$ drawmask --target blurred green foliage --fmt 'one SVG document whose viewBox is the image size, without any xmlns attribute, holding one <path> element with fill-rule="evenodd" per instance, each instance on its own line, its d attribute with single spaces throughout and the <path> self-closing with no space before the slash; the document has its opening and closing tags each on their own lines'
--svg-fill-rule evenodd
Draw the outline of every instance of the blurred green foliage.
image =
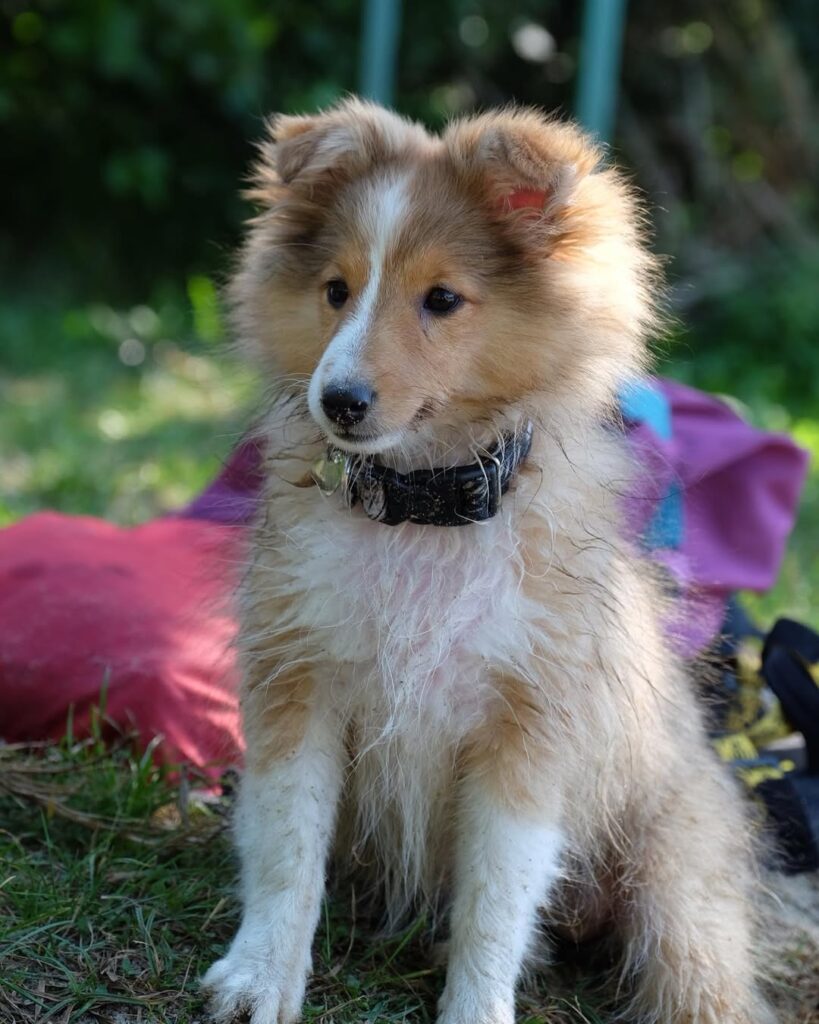
<svg viewBox="0 0 819 1024">
<path fill-rule="evenodd" d="M 332 99 L 351 76 L 355 55 L 356 20 L 352 3 L 335 0 L 318 7 L 307 2 L 269 4 L 258 0 L 87 0 L 44 0 L 27 5 L 5 1 L 5 52 L 0 68 L 0 122 L 5 140 L 0 161 L 3 177 L 24 184 L 9 200 L 3 218 L 7 233 L 3 255 L 20 269 L 55 270 L 62 284 L 134 298 L 153 286 L 158 276 L 215 269 L 225 258 L 219 249 L 234 242 L 242 210 L 236 190 L 251 153 L 250 141 L 261 133 L 262 117 L 274 104 L 310 108 Z"/>
<path fill-rule="evenodd" d="M 45 506 L 68 513 L 101 515 L 131 525 L 184 504 L 213 477 L 246 426 L 245 411 L 253 387 L 248 374 L 211 347 L 213 323 L 205 316 L 206 336 L 198 335 L 182 295 L 169 289 L 153 304 L 117 309 L 103 303 L 68 307 L 41 302 L 7 299 L 0 310 L 0 332 L 4 340 L 0 365 L 0 527 Z"/>
<path fill-rule="evenodd" d="M 262 134 L 264 116 L 274 110 L 310 110 L 328 104 L 356 86 L 361 7 L 357 0 L 267 0 L 89 0 L 80 4 L 67 0 L 3 0 L 3 59 L 0 63 L 0 122 L 5 142 L 0 153 L 0 174 L 25 186 L 5 198 L 1 260 L 20 271 L 55 271 L 61 284 L 131 300 L 142 297 L 158 276 L 223 271 L 244 211 L 236 191 L 252 157 L 252 142 Z M 502 0 L 487 0 L 470 44 L 460 38 L 470 5 L 450 0 L 442 6 L 425 0 L 406 7 L 401 67 L 403 108 L 435 122 L 479 98 L 475 89 L 485 80 L 482 99 L 501 101 L 516 91 L 514 68 L 522 64 L 509 45 L 510 14 Z M 513 21 L 557 10 L 561 4 L 522 0 Z M 552 105 L 566 100 L 565 90 L 530 98 Z"/>
<path fill-rule="evenodd" d="M 2 191 L 0 269 L 50 279 L 85 295 L 140 302 L 160 278 L 224 273 L 245 209 L 236 194 L 267 112 L 316 109 L 355 87 L 361 12 L 359 0 L 90 0 L 0 0 L 0 131 L 0 173 L 19 187 Z M 806 234 L 798 221 L 816 215 L 812 185 L 818 172 L 815 106 L 819 25 L 812 0 L 728 0 L 716 6 L 704 0 L 631 0 L 625 47 L 618 152 L 663 211 L 657 219 L 661 248 L 672 251 L 684 270 L 700 268 L 714 252 L 767 241 L 778 231 Z M 538 0 L 420 0 L 405 5 L 398 75 L 398 108 L 435 124 L 458 112 L 517 99 L 570 113 L 576 81 L 581 4 Z"/>
<path fill-rule="evenodd" d="M 740 289 L 726 291 L 700 308 L 694 326 L 680 324 L 677 335 L 662 347 L 672 360 L 675 375 L 706 390 L 738 395 L 746 402 L 787 409 L 791 415 L 816 415 L 819 408 L 819 251 L 793 255 L 784 266 L 762 261 L 750 270 L 747 284 Z"/>
</svg>

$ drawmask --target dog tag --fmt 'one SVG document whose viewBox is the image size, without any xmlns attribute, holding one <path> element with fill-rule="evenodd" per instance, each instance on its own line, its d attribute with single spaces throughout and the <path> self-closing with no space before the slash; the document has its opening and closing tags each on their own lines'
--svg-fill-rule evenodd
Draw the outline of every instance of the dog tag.
<svg viewBox="0 0 819 1024">
<path fill-rule="evenodd" d="M 343 482 L 346 471 L 346 456 L 340 451 L 328 451 L 327 455 L 316 460 L 311 467 L 311 475 L 322 493 L 329 495 L 334 493 Z"/>
</svg>

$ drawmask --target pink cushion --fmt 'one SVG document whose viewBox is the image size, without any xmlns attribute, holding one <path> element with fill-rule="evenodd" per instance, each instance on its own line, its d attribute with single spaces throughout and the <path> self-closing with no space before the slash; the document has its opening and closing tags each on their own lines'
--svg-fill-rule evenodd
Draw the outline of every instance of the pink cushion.
<svg viewBox="0 0 819 1024">
<path fill-rule="evenodd" d="M 127 530 L 90 517 L 69 517 L 46 511 L 0 531 L 0 737 L 10 742 L 63 737 L 70 705 L 74 706 L 74 734 L 88 733 L 90 706 L 99 703 L 101 687 L 107 687 L 106 715 L 122 729 L 137 728 L 143 743 L 162 735 L 158 756 L 169 762 L 186 761 L 200 767 L 233 764 L 242 757 L 232 641 L 236 630 L 229 604 L 242 553 L 243 529 L 183 518 L 161 519 Z"/>
</svg>

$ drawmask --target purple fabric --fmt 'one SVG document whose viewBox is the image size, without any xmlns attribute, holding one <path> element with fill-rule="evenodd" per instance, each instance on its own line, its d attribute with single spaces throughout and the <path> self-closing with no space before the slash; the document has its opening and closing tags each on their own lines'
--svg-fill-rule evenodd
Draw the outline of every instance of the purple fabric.
<svg viewBox="0 0 819 1024">
<path fill-rule="evenodd" d="M 785 435 L 759 431 L 745 422 L 723 401 L 675 382 L 661 381 L 661 388 L 672 405 L 673 437 L 669 445 L 669 457 L 685 495 L 686 527 L 681 552 L 688 561 L 691 580 L 699 586 L 764 591 L 774 584 L 794 520 L 810 456 Z"/>
<path fill-rule="evenodd" d="M 785 435 L 764 432 L 751 427 L 722 400 L 667 379 L 656 382 L 672 407 L 672 438 L 664 441 L 642 424 L 629 435 L 644 469 L 638 491 L 627 503 L 631 526 L 638 534 L 645 528 L 655 503 L 673 484 L 683 490 L 684 528 L 681 546 L 675 550 L 655 550 L 654 559 L 665 565 L 681 591 L 681 601 L 670 629 L 683 653 L 693 655 L 704 648 L 720 630 L 728 595 L 735 590 L 767 591 L 776 580 L 788 536 L 794 524 L 798 502 L 807 471 L 808 454 Z"/>
<path fill-rule="evenodd" d="M 205 490 L 177 514 L 189 518 L 202 519 L 227 525 L 246 525 L 251 521 L 260 496 L 264 478 L 263 467 L 264 457 L 261 440 L 250 438 L 242 441 L 233 451 L 220 473 Z"/>
<path fill-rule="evenodd" d="M 636 538 L 643 534 L 659 502 L 674 484 L 683 492 L 684 531 L 681 545 L 673 550 L 655 550 L 654 557 L 665 566 L 680 590 L 680 601 L 670 631 L 682 653 L 694 656 L 716 636 L 723 621 L 726 599 L 733 590 L 765 591 L 775 583 L 807 470 L 808 454 L 786 436 L 759 431 L 745 422 L 727 404 L 713 397 L 670 380 L 655 381 L 671 405 L 672 438 L 660 439 L 646 424 L 634 425 L 628 435 L 642 468 L 637 490 L 626 499 L 628 523 Z M 213 483 L 180 514 L 235 526 L 250 522 L 261 491 L 263 454 L 259 441 L 243 440 Z"/>
</svg>

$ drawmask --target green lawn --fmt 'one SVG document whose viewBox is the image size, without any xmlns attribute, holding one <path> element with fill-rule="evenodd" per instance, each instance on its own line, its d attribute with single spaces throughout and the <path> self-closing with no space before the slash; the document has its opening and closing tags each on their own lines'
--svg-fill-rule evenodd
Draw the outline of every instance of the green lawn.
<svg viewBox="0 0 819 1024">
<path fill-rule="evenodd" d="M 180 296 L 120 311 L 104 305 L 68 309 L 0 302 L 0 436 L 3 448 L 0 464 L 0 525 L 47 506 L 68 513 L 103 516 L 124 524 L 133 524 L 185 502 L 211 478 L 244 429 L 252 387 L 250 376 L 226 356 L 216 311 L 199 295 L 203 307 L 193 318 Z"/>
<path fill-rule="evenodd" d="M 20 1024 L 202 1024 L 207 1018 L 197 979 L 224 949 L 237 925 L 236 868 L 228 835 L 229 797 L 214 797 L 189 776 L 173 778 L 153 765 L 149 755 L 134 755 L 126 743 L 105 746 L 96 736 L 82 743 L 70 740 L 42 749 L 0 748 L 0 1021 Z M 423 918 L 411 922 L 398 934 L 385 939 L 349 884 L 335 883 L 325 905 L 314 948 L 314 973 L 303 1018 L 309 1024 L 397 1023 L 432 1024 L 444 976 L 439 952 Z M 601 988 L 601 960 L 558 953 L 554 966 L 533 972 L 519 998 L 518 1024 L 603 1024 L 612 990 Z M 816 947 L 794 930 L 777 936 L 771 954 L 771 992 L 782 1012 L 781 1024 L 810 1023 L 817 996 Z"/>
<path fill-rule="evenodd" d="M 238 908 L 234 895 L 236 869 L 227 835 L 227 798 L 211 798 L 187 778 L 182 788 L 152 764 L 149 756 L 130 755 L 127 745 L 111 748 L 93 740 L 30 751 L 0 747 L 0 958 L 0 1020 L 25 1024 L 88 1022 L 191 1024 L 204 1018 L 197 979 L 224 948 L 237 924 Z M 410 923 L 403 932 L 386 940 L 355 903 L 353 890 L 340 884 L 324 911 L 315 946 L 315 974 L 305 1015 L 306 1022 L 431 1022 L 443 976 L 423 918 Z M 596 1024 L 595 1001 L 564 976 L 547 990 L 544 976 L 522 997 L 523 1020 L 535 1024 L 548 1010 L 554 1022 Z"/>
</svg>

